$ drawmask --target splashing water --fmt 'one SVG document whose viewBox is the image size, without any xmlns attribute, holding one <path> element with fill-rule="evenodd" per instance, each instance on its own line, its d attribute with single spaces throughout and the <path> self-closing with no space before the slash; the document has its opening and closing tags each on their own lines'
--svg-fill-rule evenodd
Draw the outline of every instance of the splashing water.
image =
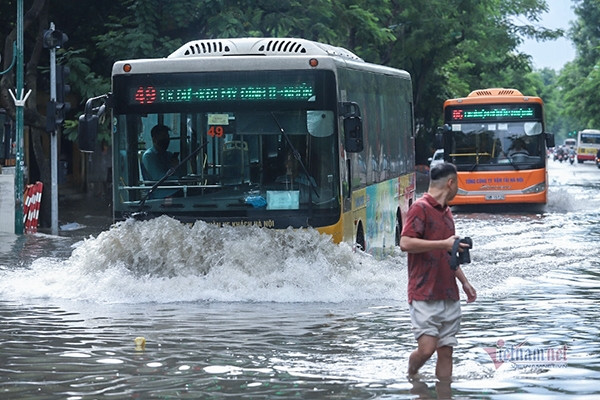
<svg viewBox="0 0 600 400">
<path fill-rule="evenodd" d="M 216 301 L 335 302 L 379 298 L 406 299 L 405 257 L 399 252 L 385 262 L 377 261 L 367 254 L 354 252 L 348 244 L 333 244 L 331 238 L 312 229 L 298 230 L 270 230 L 253 227 L 220 227 L 202 222 L 186 225 L 165 216 L 148 221 L 128 220 L 115 225 L 109 230 L 77 244 L 70 258 L 63 260 L 44 258 L 34 261 L 30 268 L 16 271 L 3 278 L 0 291 L 15 298 L 32 297 L 63 298 L 113 303 L 165 302 L 184 301 Z"/>
</svg>

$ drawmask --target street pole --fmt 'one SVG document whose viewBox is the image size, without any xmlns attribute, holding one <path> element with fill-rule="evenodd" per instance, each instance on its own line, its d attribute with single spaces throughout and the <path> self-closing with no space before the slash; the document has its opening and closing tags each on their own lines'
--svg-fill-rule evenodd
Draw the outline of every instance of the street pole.
<svg viewBox="0 0 600 400">
<path fill-rule="evenodd" d="M 51 155 L 50 159 L 51 167 L 51 231 L 53 235 L 58 235 L 58 165 L 58 140 L 56 127 L 51 133 Z M 54 45 L 50 50 L 50 102 L 56 102 L 56 48 Z M 55 26 L 52 21 L 50 24 L 50 31 L 55 31 Z"/>
<path fill-rule="evenodd" d="M 69 107 L 69 103 L 64 100 L 69 87 L 65 82 L 66 77 L 68 74 L 68 68 L 64 66 L 60 66 L 60 76 L 56 64 L 56 49 L 62 47 L 68 39 L 67 35 L 62 32 L 55 29 L 55 24 L 51 21 L 49 29 L 44 32 L 43 37 L 43 46 L 49 49 L 50 61 L 50 100 L 47 107 L 47 112 L 46 131 L 50 134 L 51 144 L 50 142 L 51 154 L 50 158 L 51 172 L 51 227 L 53 235 L 58 235 L 58 138 L 61 132 L 61 126 L 63 122 L 65 114 Z"/>
<path fill-rule="evenodd" d="M 16 113 L 16 156 L 15 179 L 15 234 L 23 234 L 24 223 L 23 219 L 24 175 L 23 145 L 24 115 L 23 80 L 24 76 L 23 65 L 24 44 L 23 27 L 23 0 L 17 0 L 17 44 L 16 49 L 17 53 L 16 76 L 16 86 L 15 95 L 19 100 L 15 99 Z"/>
</svg>

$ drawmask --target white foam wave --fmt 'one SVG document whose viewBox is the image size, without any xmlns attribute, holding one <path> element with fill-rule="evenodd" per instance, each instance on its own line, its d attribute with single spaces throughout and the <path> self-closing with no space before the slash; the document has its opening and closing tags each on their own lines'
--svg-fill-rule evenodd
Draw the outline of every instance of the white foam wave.
<svg viewBox="0 0 600 400">
<path fill-rule="evenodd" d="M 35 260 L 28 269 L 2 271 L 0 279 L 0 292 L 3 298 L 62 298 L 107 303 L 167 302 L 188 301 L 214 301 L 334 302 L 381 298 L 406 300 L 406 259 L 400 252 L 387 260 L 377 260 L 363 253 L 356 253 L 346 244 L 335 245 L 329 237 L 314 230 L 270 230 L 251 227 L 218 227 L 202 222 L 189 226 L 167 217 L 162 217 L 142 222 L 130 220 L 117 224 L 97 237 L 80 242 L 68 260 L 46 258 Z"/>
<path fill-rule="evenodd" d="M 548 192 L 548 196 L 547 209 L 549 212 L 562 213 L 573 211 L 577 208 L 574 202 L 573 194 L 567 190 L 563 188 L 556 188 L 550 187 Z"/>
</svg>

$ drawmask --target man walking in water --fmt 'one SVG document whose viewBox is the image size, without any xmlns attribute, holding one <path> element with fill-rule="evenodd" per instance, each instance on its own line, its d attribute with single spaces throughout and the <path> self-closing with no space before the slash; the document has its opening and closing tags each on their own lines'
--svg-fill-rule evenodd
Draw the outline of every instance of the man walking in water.
<svg viewBox="0 0 600 400">
<path fill-rule="evenodd" d="M 427 192 L 410 207 L 401 236 L 400 245 L 402 251 L 408 252 L 408 299 L 413 331 L 419 347 L 410 355 L 408 371 L 409 376 L 415 375 L 428 359 L 437 351 L 436 377 L 448 380 L 452 375 L 452 357 L 453 347 L 458 344 L 455 336 L 459 330 L 461 317 L 460 300 L 456 278 L 460 281 L 469 303 L 476 300 L 476 291 L 468 281 L 459 265 L 454 271 L 451 267 L 451 254 L 455 241 L 459 238 L 455 233 L 454 221 L 448 202 L 452 200 L 458 191 L 457 172 L 456 167 L 450 163 L 444 163 L 434 166 L 430 171 L 430 184 Z M 469 245 L 461 243 L 459 251 Z"/>
</svg>

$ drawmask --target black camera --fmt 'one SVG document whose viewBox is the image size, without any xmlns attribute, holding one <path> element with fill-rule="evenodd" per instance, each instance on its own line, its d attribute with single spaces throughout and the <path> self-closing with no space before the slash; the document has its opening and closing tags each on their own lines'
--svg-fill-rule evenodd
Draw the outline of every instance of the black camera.
<svg viewBox="0 0 600 400">
<path fill-rule="evenodd" d="M 463 248 L 463 251 L 458 253 L 458 263 L 461 264 L 471 263 L 469 248 L 470 249 L 473 247 L 473 243 L 471 238 L 470 237 L 466 237 L 459 240 L 460 243 L 463 243 L 468 244 L 468 248 Z"/>
</svg>

